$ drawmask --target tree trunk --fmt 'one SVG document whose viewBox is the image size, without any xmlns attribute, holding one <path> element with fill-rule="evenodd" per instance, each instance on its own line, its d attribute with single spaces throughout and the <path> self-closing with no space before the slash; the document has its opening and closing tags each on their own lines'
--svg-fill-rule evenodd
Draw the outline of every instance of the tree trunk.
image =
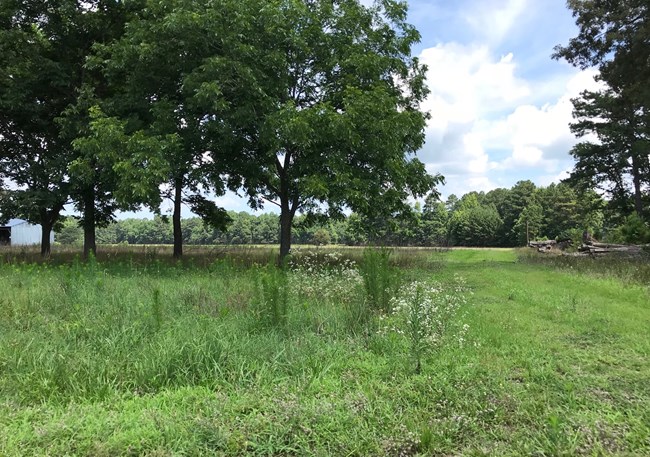
<svg viewBox="0 0 650 457">
<path fill-rule="evenodd" d="M 299 205 L 299 198 L 298 189 L 292 184 L 287 172 L 290 166 L 292 154 L 291 151 L 287 151 L 284 158 L 284 164 L 280 163 L 279 159 L 276 159 L 276 167 L 280 181 L 278 196 L 280 200 L 281 213 L 280 216 L 280 249 L 279 264 L 282 266 L 291 248 L 291 240 L 292 222 Z"/>
<path fill-rule="evenodd" d="M 54 206 L 51 210 L 41 209 L 39 213 L 39 217 L 41 226 L 41 254 L 42 258 L 49 258 L 51 251 L 51 246 L 50 235 L 57 221 L 64 206 L 64 202 L 60 202 L 59 204 Z"/>
<path fill-rule="evenodd" d="M 639 217 L 643 217 L 643 205 L 641 185 L 641 178 L 640 174 L 641 172 L 641 168 L 639 163 L 639 159 L 636 153 L 632 153 L 632 168 L 634 191 L 634 203 L 635 211 Z"/>
<path fill-rule="evenodd" d="M 94 188 L 90 188 L 84 197 L 84 204 L 83 225 L 84 235 L 83 258 L 88 259 L 91 253 L 95 257 L 97 253 L 96 244 L 96 222 L 95 199 L 95 195 Z"/>
<path fill-rule="evenodd" d="M 41 221 L 41 258 L 49 258 L 51 251 L 51 247 L 50 234 L 52 230 L 52 224 L 49 217 L 44 217 Z"/>
<path fill-rule="evenodd" d="M 289 253 L 290 252 L 291 244 L 292 216 L 289 206 L 287 201 L 285 206 L 283 202 L 281 206 L 280 225 L 280 256 L 279 260 L 281 264 Z"/>
<path fill-rule="evenodd" d="M 174 207 L 172 219 L 173 221 L 173 234 L 174 240 L 173 253 L 173 257 L 177 259 L 181 258 L 183 246 L 181 220 L 182 196 L 182 179 L 175 179 L 174 202 Z"/>
</svg>

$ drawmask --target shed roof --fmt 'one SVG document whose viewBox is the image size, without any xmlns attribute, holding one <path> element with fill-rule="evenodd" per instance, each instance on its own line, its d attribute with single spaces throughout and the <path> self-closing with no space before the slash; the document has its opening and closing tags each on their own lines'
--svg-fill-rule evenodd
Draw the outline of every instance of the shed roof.
<svg viewBox="0 0 650 457">
<path fill-rule="evenodd" d="M 27 221 L 20 219 L 11 219 L 5 224 L 0 224 L 0 227 L 12 227 L 27 223 Z"/>
</svg>

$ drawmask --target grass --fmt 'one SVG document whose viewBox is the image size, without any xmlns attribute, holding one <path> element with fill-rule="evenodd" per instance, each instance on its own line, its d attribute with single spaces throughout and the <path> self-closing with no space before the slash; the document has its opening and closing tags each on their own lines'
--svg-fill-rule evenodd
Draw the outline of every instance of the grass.
<svg viewBox="0 0 650 457">
<path fill-rule="evenodd" d="M 451 338 L 425 354 L 418 374 L 412 365 L 406 335 L 357 332 L 350 318 L 366 295 L 361 277 L 345 260 L 362 261 L 361 250 L 350 250 L 334 257 L 331 250 L 294 260 L 302 268 L 287 272 L 287 278 L 270 277 L 264 263 L 272 258 L 273 250 L 200 253 L 179 265 L 168 260 L 167 254 L 123 250 L 84 265 L 68 252 L 43 265 L 6 257 L 0 268 L 4 294 L 0 298 L 0 455 L 149 455 L 153 456 L 190 455 L 650 455 L 650 296 L 642 277 L 623 273 L 646 266 L 620 263 L 613 268 L 556 260 L 523 257 L 515 250 L 395 250 L 390 262 L 401 269 L 402 281 L 450 284 L 460 275 L 472 292 L 456 318 L 470 326 L 463 345 Z M 258 313 L 265 302 L 270 306 L 271 316 Z M 277 288 L 287 283 L 287 301 Z"/>
</svg>

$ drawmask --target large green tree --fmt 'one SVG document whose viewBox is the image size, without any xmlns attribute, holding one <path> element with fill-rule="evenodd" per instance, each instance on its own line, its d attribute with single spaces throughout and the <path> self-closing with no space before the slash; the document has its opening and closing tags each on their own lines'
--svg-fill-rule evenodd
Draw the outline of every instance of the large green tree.
<svg viewBox="0 0 650 457">
<path fill-rule="evenodd" d="M 500 244 L 503 246 L 513 246 L 522 245 L 525 238 L 521 236 L 521 232 L 518 227 L 517 224 L 523 211 L 529 204 L 534 195 L 536 188 L 535 184 L 529 180 L 518 181 L 507 193 L 502 195 L 503 199 L 500 202 L 500 209 L 498 206 L 499 213 L 503 223 L 500 229 Z"/>
<path fill-rule="evenodd" d="M 585 93 L 574 101 L 576 122 L 572 129 L 580 136 L 593 132 L 598 138 L 598 143 L 585 142 L 576 146 L 572 152 L 577 161 L 573 181 L 604 187 L 624 215 L 633 210 L 640 215 L 646 212 L 644 197 L 650 186 L 650 144 L 648 140 L 650 121 L 650 37 L 649 3 L 645 0 L 569 0 L 568 5 L 575 17 L 580 32 L 565 45 L 556 47 L 554 58 L 563 58 L 579 68 L 597 67 L 600 73 L 599 78 L 608 88 L 598 93 Z M 629 191 L 628 181 L 631 181 L 633 191 Z M 633 205 L 625 204 L 630 199 Z"/>
<path fill-rule="evenodd" d="M 226 211 L 218 207 L 207 197 L 211 194 L 222 194 L 225 189 L 219 174 L 225 170 L 221 165 L 234 151 L 223 151 L 224 146 L 231 143 L 225 138 L 223 117 L 232 112 L 230 103 L 238 100 L 239 90 L 247 82 L 237 77 L 237 61 L 231 57 L 241 50 L 239 39 L 249 33 L 247 20 L 253 17 L 249 2 L 219 1 L 166 0 L 158 2 L 149 2 L 141 14 L 131 20 L 123 37 L 107 46 L 96 47 L 96 54 L 88 66 L 100 69 L 112 90 L 109 96 L 98 99 L 90 134 L 76 141 L 79 150 L 106 158 L 119 173 L 119 193 L 115 195 L 122 204 L 146 204 L 158 213 L 163 199 L 171 199 L 173 206 L 174 257 L 181 257 L 183 240 L 181 221 L 183 203 L 214 227 L 224 228 L 229 220 Z"/>
<path fill-rule="evenodd" d="M 624 95 L 610 89 L 599 92 L 584 92 L 581 97 L 574 100 L 574 116 L 577 120 L 571 126 L 572 131 L 579 137 L 590 135 L 595 136 L 597 141 L 580 142 L 570 151 L 576 160 L 576 164 L 571 176 L 571 181 L 576 184 L 586 184 L 591 187 L 606 192 L 613 205 L 625 216 L 634 210 L 641 218 L 646 212 L 646 207 L 650 190 L 650 164 L 648 126 L 644 121 L 643 107 L 634 100 L 627 100 Z"/>
<path fill-rule="evenodd" d="M 41 224 L 43 231 L 41 251 L 45 257 L 50 253 L 49 232 L 57 221 L 65 204 L 70 200 L 87 213 L 96 204 L 88 205 L 87 192 L 80 190 L 96 187 L 94 179 L 80 179 L 71 165 L 80 159 L 71 144 L 82 123 L 74 120 L 74 107 L 84 86 L 94 80 L 96 76 L 83 65 L 95 44 L 110 41 L 121 33 L 130 8 L 137 8 L 139 1 L 124 2 L 117 0 L 57 0 L 46 2 L 7 0 L 0 5 L 0 53 L 3 57 L 0 78 L 0 173 L 17 187 L 7 202 L 11 212 L 32 222 Z"/>
<path fill-rule="evenodd" d="M 419 33 L 405 22 L 407 12 L 405 4 L 389 0 L 378 2 L 373 8 L 365 7 L 356 0 L 272 0 L 256 14 L 258 55 L 255 67 L 255 93 L 245 97 L 254 115 L 243 117 L 233 130 L 241 131 L 244 139 L 242 153 L 236 155 L 231 170 L 235 183 L 243 186 L 253 208 L 271 202 L 280 208 L 280 253 L 283 258 L 290 250 L 292 222 L 297 212 L 339 214 L 347 207 L 368 218 L 408 211 L 406 199 L 409 195 L 423 195 L 442 179 L 427 174 L 423 164 L 412 156 L 422 146 L 427 116 L 418 108 L 427 93 L 424 68 L 410 55 L 411 46 L 419 40 Z"/>
<path fill-rule="evenodd" d="M 463 196 L 458 203 L 456 208 L 449 220 L 449 232 L 454 244 L 465 246 L 495 246 L 498 242 L 498 236 L 502 221 L 495 207 L 481 205 L 478 198 L 478 193 L 472 192 Z"/>
<path fill-rule="evenodd" d="M 444 203 L 440 201 L 438 196 L 434 195 L 429 195 L 425 200 L 422 215 L 422 233 L 421 242 L 425 245 L 432 245 L 445 246 L 449 244 L 449 234 L 448 230 L 449 218 L 449 213 Z"/>
<path fill-rule="evenodd" d="M 626 97 L 637 100 L 647 109 L 650 105 L 650 88 L 648 84 L 650 77 L 650 47 L 648 43 L 650 36 L 649 5 L 647 0 L 568 0 L 567 4 L 573 13 L 579 30 L 578 35 L 570 40 L 566 46 L 556 46 L 554 58 L 563 58 L 572 64 L 581 68 L 598 67 L 604 81 L 617 92 L 623 92 Z"/>
<path fill-rule="evenodd" d="M 76 37 L 66 31 L 74 22 L 76 15 L 76 2 L 61 0 L 54 5 L 43 2 L 9 1 L 0 2 L 0 53 L 2 60 L 0 71 L 0 176 L 12 182 L 15 189 L 3 198 L 2 212 L 7 216 L 21 217 L 42 226 L 41 254 L 46 257 L 50 252 L 49 233 L 57 221 L 68 198 L 67 165 L 70 159 L 71 148 L 69 143 L 60 137 L 60 129 L 55 120 L 76 97 L 75 88 L 79 82 L 78 68 L 81 64 Z"/>
</svg>

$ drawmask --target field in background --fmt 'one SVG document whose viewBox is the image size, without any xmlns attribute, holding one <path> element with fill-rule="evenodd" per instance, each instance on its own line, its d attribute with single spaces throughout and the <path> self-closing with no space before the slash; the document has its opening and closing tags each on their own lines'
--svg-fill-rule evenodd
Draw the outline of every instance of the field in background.
<svg viewBox="0 0 650 457">
<path fill-rule="evenodd" d="M 56 252 L 50 264 L 33 264 L 31 251 L 3 251 L 0 273 L 4 293 L 0 296 L 0 455 L 554 455 L 649 455 L 650 451 L 650 303 L 647 263 L 538 257 L 512 250 L 457 250 L 395 249 L 390 262 L 402 283 L 451 284 L 464 278 L 466 299 L 454 319 L 469 326 L 461 338 L 447 338 L 423 356 L 421 370 L 415 371 L 407 337 L 399 333 L 382 333 L 377 312 L 372 318 L 375 325 L 360 325 L 354 314 L 367 297 L 363 284 L 345 261 L 363 262 L 362 248 L 320 248 L 316 256 L 297 250 L 294 270 L 287 274 L 286 318 L 271 320 L 258 303 L 282 299 L 264 293 L 280 280 L 267 265 L 276 253 L 272 248 L 189 247 L 183 263 L 173 264 L 166 247 L 101 247 L 97 261 L 79 262 L 74 251 Z"/>
</svg>

